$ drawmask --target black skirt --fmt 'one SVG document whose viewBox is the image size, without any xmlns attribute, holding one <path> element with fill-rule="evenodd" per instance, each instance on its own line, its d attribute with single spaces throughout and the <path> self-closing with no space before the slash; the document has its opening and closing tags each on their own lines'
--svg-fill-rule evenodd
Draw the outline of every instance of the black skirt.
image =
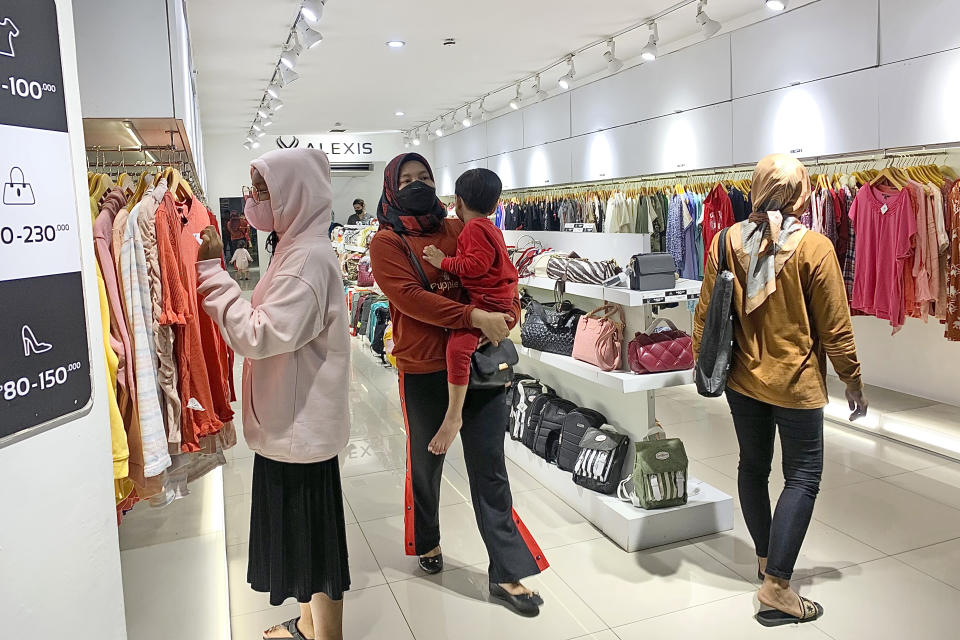
<svg viewBox="0 0 960 640">
<path fill-rule="evenodd" d="M 343 501 L 338 458 L 319 463 L 301 464 L 278 462 L 256 455 L 254 464 L 248 570 L 247 579 L 253 590 L 270 594 L 271 605 L 278 606 L 291 597 L 302 603 L 309 603 L 314 594 L 322 593 L 334 600 L 341 600 L 350 583 Z"/>
</svg>

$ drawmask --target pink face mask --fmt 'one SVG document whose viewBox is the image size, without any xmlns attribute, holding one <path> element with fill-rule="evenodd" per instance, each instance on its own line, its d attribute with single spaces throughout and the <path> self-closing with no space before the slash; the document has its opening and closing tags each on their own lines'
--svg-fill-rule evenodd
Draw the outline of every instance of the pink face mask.
<svg viewBox="0 0 960 640">
<path fill-rule="evenodd" d="M 270 200 L 262 201 L 255 200 L 254 198 L 247 198 L 244 207 L 244 213 L 250 225 L 260 232 L 269 233 L 274 230 L 274 221 L 272 208 Z"/>
</svg>

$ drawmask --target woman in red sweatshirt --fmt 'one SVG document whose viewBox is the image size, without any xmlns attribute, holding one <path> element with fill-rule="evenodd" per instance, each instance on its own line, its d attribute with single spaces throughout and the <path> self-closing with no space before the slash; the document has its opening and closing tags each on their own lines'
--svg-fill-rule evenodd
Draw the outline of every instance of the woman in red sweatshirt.
<svg viewBox="0 0 960 640">
<path fill-rule="evenodd" d="M 376 280 L 389 299 L 395 339 L 394 354 L 400 374 L 400 392 L 408 437 L 405 497 L 405 548 L 407 555 L 418 555 L 421 568 L 429 574 L 443 571 L 439 525 L 439 499 L 444 455 L 433 455 L 427 448 L 445 418 L 448 401 L 446 345 L 448 331 L 477 328 L 491 341 L 505 340 L 519 315 L 519 300 L 515 300 L 510 314 L 488 312 L 465 303 L 466 293 L 457 277 L 420 260 L 426 247 L 432 245 L 447 255 L 455 255 L 463 222 L 446 218 L 446 210 L 436 196 L 434 177 L 427 161 L 413 152 L 396 157 L 385 169 L 383 194 L 378 209 L 380 228 L 369 248 Z M 548 567 L 545 557 L 513 509 L 503 445 L 507 411 L 503 390 L 468 390 L 463 410 L 463 425 L 460 432 L 478 527 L 490 557 L 489 575 L 491 595 L 503 599 L 520 614 L 536 615 L 543 600 L 520 583 L 521 579 L 537 574 Z M 430 289 L 425 288 L 421 273 L 426 277 Z"/>
</svg>

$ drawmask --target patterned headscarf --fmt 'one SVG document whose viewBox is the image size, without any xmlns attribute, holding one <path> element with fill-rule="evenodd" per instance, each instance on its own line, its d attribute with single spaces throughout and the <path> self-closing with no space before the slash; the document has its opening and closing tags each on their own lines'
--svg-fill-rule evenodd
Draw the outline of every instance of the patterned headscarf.
<svg viewBox="0 0 960 640">
<path fill-rule="evenodd" d="M 754 211 L 742 227 L 741 239 L 743 250 L 740 256 L 741 263 L 747 272 L 745 313 L 749 314 L 761 306 L 766 299 L 777 290 L 776 280 L 786 263 L 793 256 L 807 229 L 798 220 L 805 209 L 811 193 L 809 176 L 804 166 L 793 157 L 781 154 L 772 154 L 759 161 L 754 173 L 751 192 Z M 767 242 L 761 255 L 761 248 L 765 238 Z"/>
<path fill-rule="evenodd" d="M 440 229 L 446 216 L 446 210 L 440 200 L 436 200 L 432 209 L 427 214 L 404 211 L 397 201 L 401 168 L 407 162 L 418 161 L 426 167 L 432 180 L 434 177 L 433 171 L 425 158 L 417 153 L 407 153 L 396 156 L 385 168 L 384 177 L 384 188 L 378 207 L 378 218 L 381 228 L 389 228 L 399 234 L 418 236 L 430 235 Z"/>
</svg>

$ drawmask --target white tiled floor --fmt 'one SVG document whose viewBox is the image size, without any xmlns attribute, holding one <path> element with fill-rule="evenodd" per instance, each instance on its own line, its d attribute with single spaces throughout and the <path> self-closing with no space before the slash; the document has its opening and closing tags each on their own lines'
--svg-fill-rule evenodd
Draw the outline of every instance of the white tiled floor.
<svg viewBox="0 0 960 640">
<path fill-rule="evenodd" d="M 797 567 L 797 584 L 803 594 L 824 603 L 826 615 L 815 624 L 770 630 L 755 623 L 756 563 L 736 495 L 737 443 L 724 401 L 703 399 L 686 387 L 657 394 L 658 416 L 669 434 L 683 438 L 691 459 L 690 473 L 735 496 L 735 530 L 629 555 L 513 463 L 508 465 L 517 510 L 547 554 L 553 568 L 529 582 L 547 601 L 538 619 L 519 618 L 490 600 L 486 592 L 486 552 L 477 532 L 461 450 L 455 445 L 444 473 L 441 514 L 447 570 L 438 576 L 426 577 L 403 552 L 402 494 L 405 462 L 405 443 L 395 375 L 379 366 L 369 352 L 357 346 L 351 378 L 353 437 L 344 459 L 343 479 L 353 586 L 345 601 L 345 633 L 351 639 L 469 640 L 494 638 L 628 640 L 696 637 L 733 640 L 790 635 L 797 638 L 846 640 L 900 638 L 918 640 L 958 637 L 955 612 L 960 608 L 960 464 L 882 439 L 827 424 L 825 480 Z M 241 440 L 223 472 L 232 633 L 235 640 L 258 640 L 262 630 L 298 614 L 296 604 L 272 609 L 266 596 L 252 592 L 245 582 L 252 455 Z M 200 547 L 209 535 L 198 508 L 184 504 L 175 522 L 130 523 L 143 536 L 149 528 L 157 541 L 166 544 L 193 536 Z M 888 402 L 906 418 L 927 405 L 898 396 Z M 125 559 L 125 575 L 148 570 L 145 557 Z M 771 480 L 771 495 L 775 500 L 782 482 L 778 455 Z M 130 575 L 131 583 L 147 579 Z"/>
</svg>

